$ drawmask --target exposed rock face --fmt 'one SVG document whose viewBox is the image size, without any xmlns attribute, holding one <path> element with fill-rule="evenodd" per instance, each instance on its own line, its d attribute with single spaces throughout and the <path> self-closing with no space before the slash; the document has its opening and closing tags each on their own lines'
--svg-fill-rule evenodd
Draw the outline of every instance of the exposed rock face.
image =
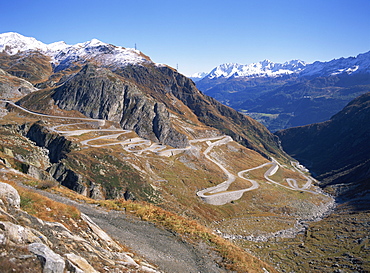
<svg viewBox="0 0 370 273">
<path fill-rule="evenodd" d="M 30 93 L 36 90 L 36 88 L 29 82 L 20 78 L 13 76 L 1 69 L 0 70 L 0 95 L 2 99 L 14 98 L 21 97 Z"/>
<path fill-rule="evenodd" d="M 48 247 L 45 245 L 41 243 L 33 243 L 28 246 L 29 250 L 33 253 L 37 255 L 43 265 L 43 273 L 62 273 L 64 272 L 65 264 L 64 259 L 59 255 L 54 252 Z"/>
<path fill-rule="evenodd" d="M 67 168 L 64 164 L 60 162 L 55 164 L 50 168 L 48 170 L 51 175 L 64 186 L 65 186 L 81 194 L 86 195 L 86 191 L 87 191 L 85 184 L 87 181 L 82 176 L 77 174 L 71 170 Z"/>
<path fill-rule="evenodd" d="M 73 267 L 74 271 L 77 272 L 94 273 L 98 273 L 84 258 L 72 253 L 70 253 L 65 255 L 68 260 L 71 264 L 72 265 L 68 267 Z"/>
<path fill-rule="evenodd" d="M 42 241 L 37 235 L 36 231 L 30 228 L 4 221 L 5 222 L 0 222 L 0 228 L 4 234 L 6 239 L 7 239 L 7 243 L 24 244 L 28 244 L 33 242 L 37 242 L 41 243 Z"/>
<path fill-rule="evenodd" d="M 132 129 L 140 136 L 157 142 L 161 142 L 176 147 L 184 147 L 188 145 L 187 137 L 174 129 L 171 123 L 167 109 L 162 105 L 152 100 L 142 93 L 140 89 L 133 84 L 123 80 L 115 74 L 108 70 L 103 68 L 97 68 L 90 64 L 85 66 L 82 70 L 56 90 L 52 97 L 60 108 L 67 110 L 76 110 L 90 117 L 110 120 L 119 122 L 124 129 Z"/>
<path fill-rule="evenodd" d="M 43 147 L 49 150 L 49 157 L 51 163 L 57 163 L 60 159 L 64 158 L 66 154 L 70 151 L 71 147 L 71 141 L 67 140 L 66 138 L 55 133 L 50 132 L 40 123 L 34 123 L 26 132 L 26 137 L 35 142 L 37 146 Z"/>
<path fill-rule="evenodd" d="M 88 272 L 92 273 L 101 272 L 103 269 L 110 272 L 127 272 L 132 269 L 138 270 L 134 272 L 158 272 L 153 266 L 149 268 L 146 262 L 138 262 L 133 259 L 134 254 L 123 252 L 122 246 L 117 243 L 106 233 L 88 217 L 84 215 L 76 221 L 72 221 L 74 224 L 74 228 L 70 230 L 62 224 L 58 222 L 47 222 L 30 215 L 19 208 L 19 200 L 10 202 L 4 196 L 11 196 L 11 200 L 19 199 L 19 195 L 16 189 L 8 184 L 0 182 L 0 215 L 1 219 L 8 219 L 0 221 L 0 237 L 1 265 L 6 264 L 9 271 L 26 272 L 61 273 L 66 271 L 79 273 Z M 78 227 L 77 223 L 84 223 Z M 65 220 L 70 216 L 69 215 L 63 219 Z"/>
<path fill-rule="evenodd" d="M 4 183 L 0 182 L 0 200 L 4 206 L 5 203 L 7 206 L 11 206 L 17 208 L 21 207 L 20 206 L 20 197 L 18 193 L 11 185 Z"/>
</svg>

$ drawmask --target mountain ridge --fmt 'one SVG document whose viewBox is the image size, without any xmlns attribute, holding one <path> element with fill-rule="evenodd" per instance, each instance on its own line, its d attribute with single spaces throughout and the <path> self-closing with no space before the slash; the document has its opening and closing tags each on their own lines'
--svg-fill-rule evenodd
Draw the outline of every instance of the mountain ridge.
<svg viewBox="0 0 370 273">
<path fill-rule="evenodd" d="M 272 268 L 234 247 L 230 241 L 220 241 L 217 234 L 262 256 L 283 271 L 302 270 L 310 272 L 314 269 L 321 272 L 332 269 L 343 254 L 343 244 L 330 245 L 320 238 L 320 250 L 316 242 L 307 244 L 311 234 L 306 221 L 317 221 L 331 211 L 334 201 L 332 197 L 322 192 L 315 180 L 311 179 L 306 170 L 282 151 L 278 138 L 256 121 L 217 101 L 197 89 L 194 82 L 169 66 L 156 64 L 149 61 L 128 63 L 122 53 L 120 61 L 107 63 L 107 59 L 116 57 L 123 49 L 94 40 L 55 55 L 33 50 L 17 52 L 13 55 L 4 52 L 0 53 L 0 66 L 12 81 L 6 82 L 6 100 L 0 100 L 0 156 L 1 180 L 27 183 L 28 187 L 49 188 L 77 199 L 94 198 L 88 202 L 138 216 L 171 231 L 182 245 L 184 241 L 192 242 L 194 247 L 207 250 L 212 267 L 211 272 L 275 272 Z M 365 247 L 353 256 L 364 260 L 364 264 L 357 264 L 355 259 L 340 261 L 340 268 L 367 270 L 368 253 Z M 364 238 L 362 231 L 344 243 L 351 247 Z M 171 268 L 158 262 L 159 267 L 170 272 L 184 272 L 177 263 Z M 36 89 L 16 92 L 25 80 Z M 193 220 L 198 221 L 212 230 L 205 233 Z M 54 214 L 48 205 L 39 210 Z M 136 246 L 146 258 L 146 250 Z M 109 225 L 105 220 L 102 225 L 109 230 Z M 208 246 L 215 251 L 216 256 L 208 251 Z M 186 257 L 181 257 L 178 263 L 187 261 Z M 66 191 L 60 184 L 76 192 Z M 154 237 L 154 246 L 161 241 Z M 107 221 L 114 220 L 105 213 Z M 33 201 L 25 199 L 25 206 Z M 180 219 L 179 215 L 191 220 Z M 50 246 L 58 253 L 57 247 Z M 331 259 L 326 259 L 328 253 Z"/>
<path fill-rule="evenodd" d="M 291 128 L 277 132 L 284 148 L 290 155 L 305 163 L 314 172 L 316 177 L 320 180 L 323 186 L 332 186 L 337 189 L 340 196 L 351 195 L 355 195 L 350 191 L 357 192 L 359 196 L 365 195 L 369 190 L 366 181 L 370 181 L 369 165 L 370 166 L 369 151 L 367 143 L 369 142 L 370 130 L 369 126 L 370 122 L 370 91 L 351 101 L 350 103 L 326 122 Z M 357 187 L 361 188 L 362 193 L 352 189 Z"/>
<path fill-rule="evenodd" d="M 215 68 L 213 73 L 196 82 L 197 87 L 206 94 L 231 107 L 259 121 L 273 132 L 291 127 L 300 126 L 327 120 L 333 115 L 341 110 L 349 101 L 366 92 L 370 85 L 370 51 L 353 57 L 336 59 L 326 62 L 316 62 L 309 64 L 300 61 L 288 62 L 281 64 L 276 64 L 269 61 L 265 61 L 249 65 L 240 65 L 232 64 Z M 293 67 L 289 68 L 290 63 Z"/>
<path fill-rule="evenodd" d="M 32 42 L 31 46 L 20 45 L 25 51 L 10 51 L 14 55 L 6 53 L 6 45 L 2 45 L 3 51 L 0 61 L 8 66 L 3 68 L 9 72 L 29 80 L 28 75 L 41 89 L 52 88 L 48 94 L 48 103 L 54 103 L 65 110 L 74 110 L 81 111 L 89 117 L 100 118 L 114 117 L 115 120 L 120 116 L 121 120 L 117 120 L 126 129 L 133 129 L 141 136 L 176 147 L 183 147 L 187 145 L 186 134 L 176 123 L 176 119 L 172 118 L 171 114 L 178 115 L 182 119 L 197 123 L 201 122 L 229 134 L 235 139 L 246 146 L 259 152 L 266 157 L 272 156 L 285 158 L 287 156 L 279 149 L 277 139 L 259 124 L 205 95 L 196 88 L 193 82 L 175 70 L 162 64 L 153 63 L 150 58 L 138 51 L 103 43 L 96 39 L 91 41 L 70 46 L 66 45 L 55 51 L 49 50 L 46 44 L 40 52 L 35 50 L 39 44 L 36 40 L 19 35 L 3 34 L 0 38 L 5 41 L 4 37 L 11 36 L 11 41 L 24 40 Z M 32 94 L 23 98 L 19 103 L 25 103 L 34 110 L 40 110 L 33 100 L 36 96 Z M 34 61 L 28 65 L 17 66 L 14 70 L 14 59 L 18 63 L 28 61 L 32 57 Z M 112 101 L 109 97 L 116 97 L 129 104 L 120 106 L 120 100 Z M 94 109 L 84 107 L 88 104 L 95 105 Z M 78 78 L 87 84 L 82 86 Z M 30 72 L 29 67 L 38 69 Z M 39 69 L 44 72 L 40 78 Z M 99 100 L 104 93 L 104 101 Z M 37 99 L 43 106 L 47 101 L 42 102 Z M 136 90 L 131 93 L 127 90 Z M 32 48 L 33 43 L 37 46 Z M 104 105 L 105 111 L 101 106 Z M 91 68 L 86 70 L 87 66 Z"/>
<path fill-rule="evenodd" d="M 336 75 L 343 73 L 351 74 L 357 72 L 370 71 L 370 60 L 369 62 L 370 51 L 362 53 L 354 57 L 341 58 L 328 61 L 316 61 L 312 63 L 307 63 L 300 60 L 292 60 L 281 63 L 276 63 L 266 59 L 260 62 L 247 64 L 231 63 L 225 63 L 215 67 L 209 73 L 201 72 L 195 73 L 193 77 L 202 79 L 206 78 L 210 79 L 225 78 L 247 78 L 270 77 L 278 77 L 286 75 L 295 74 L 302 76 L 313 76 L 319 74 L 323 76 Z"/>
<path fill-rule="evenodd" d="M 101 64 L 105 66 L 118 65 L 138 64 L 143 63 L 153 63 L 148 56 L 146 56 L 138 50 L 116 46 L 102 42 L 95 38 L 89 41 L 82 43 L 78 43 L 74 45 L 69 45 L 62 41 L 49 44 L 45 44 L 32 37 L 26 37 L 17 33 L 4 33 L 0 35 L 0 51 L 7 54 L 12 55 L 20 53 L 26 54 L 27 52 L 38 51 L 43 53 L 51 58 L 51 62 L 56 68 L 56 70 L 61 70 L 69 66 L 73 62 L 79 61 L 83 63 L 89 60 L 93 59 Z M 103 55 L 103 59 L 98 57 Z"/>
</svg>

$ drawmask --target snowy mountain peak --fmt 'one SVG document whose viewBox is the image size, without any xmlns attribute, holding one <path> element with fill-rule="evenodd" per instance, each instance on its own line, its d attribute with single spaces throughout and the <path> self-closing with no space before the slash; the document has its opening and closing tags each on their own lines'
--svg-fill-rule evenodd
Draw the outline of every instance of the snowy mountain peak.
<svg viewBox="0 0 370 273">
<path fill-rule="evenodd" d="M 193 80 L 195 82 L 196 82 L 202 79 L 209 74 L 204 72 L 203 72 L 200 72 L 193 74 L 187 77 Z"/>
<path fill-rule="evenodd" d="M 69 47 L 71 46 L 67 44 L 63 41 L 59 41 L 61 42 L 56 42 L 52 43 L 47 46 L 49 51 L 55 51 L 62 50 L 68 47 Z"/>
<path fill-rule="evenodd" d="M 29 50 L 39 50 L 46 51 L 48 46 L 32 37 L 26 37 L 20 34 L 12 32 L 8 32 L 10 33 L 6 33 L 0 34 L 0 52 L 3 51 L 7 52 L 7 53 L 12 55 L 21 52 Z"/>
<path fill-rule="evenodd" d="M 295 73 L 303 68 L 306 64 L 299 60 L 295 60 L 283 63 L 285 64 L 275 63 L 267 59 L 257 63 L 252 63 L 247 65 L 243 65 L 234 63 L 230 63 L 222 64 L 214 69 L 208 74 L 207 78 L 213 79 L 214 78 L 225 77 L 223 78 L 238 77 L 275 77 Z"/>
<path fill-rule="evenodd" d="M 356 57 L 352 57 L 336 59 L 326 62 L 317 61 L 311 64 L 306 63 L 300 60 L 293 60 L 282 63 L 275 63 L 267 59 L 261 62 L 244 65 L 232 63 L 228 63 L 222 64 L 213 69 L 206 77 L 207 79 L 224 78 L 247 78 L 270 77 L 279 77 L 285 75 L 296 74 L 300 76 L 314 76 L 316 75 L 325 76 L 357 73 L 361 72 L 370 73 L 370 51 L 366 53 L 360 54 Z"/>
<path fill-rule="evenodd" d="M 56 66 L 60 66 L 64 67 L 74 62 L 78 62 L 82 63 L 89 60 L 93 60 L 104 66 L 116 65 L 123 66 L 130 64 L 134 64 L 151 63 L 152 61 L 147 57 L 137 50 L 114 46 L 103 42 L 95 38 L 86 42 L 73 45 L 69 45 L 62 41 L 49 44 L 45 44 L 31 37 L 26 37 L 20 34 L 12 32 L 0 34 L 0 51 L 12 55 L 19 53 L 26 53 L 29 51 L 39 51 L 51 58 L 51 62 Z"/>
<path fill-rule="evenodd" d="M 90 47 L 107 46 L 108 44 L 101 41 L 95 38 L 94 38 L 91 40 L 83 43 L 79 43 L 74 46 L 78 47 L 82 47 L 83 48 Z"/>
</svg>

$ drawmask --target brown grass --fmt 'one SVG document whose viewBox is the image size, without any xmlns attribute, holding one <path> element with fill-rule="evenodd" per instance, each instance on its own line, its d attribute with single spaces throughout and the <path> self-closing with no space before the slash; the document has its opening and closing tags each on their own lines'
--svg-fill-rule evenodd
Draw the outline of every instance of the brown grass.
<svg viewBox="0 0 370 273">
<path fill-rule="evenodd" d="M 219 253 L 223 257 L 222 266 L 230 270 L 238 272 L 262 272 L 262 266 L 269 270 L 269 272 L 277 272 L 268 265 L 257 258 L 249 254 L 239 247 L 213 233 L 212 231 L 194 220 L 190 220 L 176 214 L 167 211 L 154 205 L 144 202 L 139 202 L 127 201 L 123 199 L 97 201 L 82 196 L 63 187 L 55 187 L 54 190 L 64 194 L 73 199 L 83 199 L 85 202 L 99 204 L 99 205 L 108 209 L 119 210 L 123 210 L 130 214 L 139 217 L 140 219 L 154 223 L 174 232 L 188 241 L 195 243 L 202 241 L 207 243 L 211 248 Z"/>
<path fill-rule="evenodd" d="M 81 219 L 80 218 L 81 213 L 76 207 L 57 202 L 50 199 L 29 189 L 24 188 L 20 186 L 13 182 L 3 181 L 13 186 L 18 192 L 20 196 L 21 200 L 21 208 L 28 213 L 45 221 L 60 222 L 69 229 L 72 230 L 75 228 L 75 220 Z"/>
<path fill-rule="evenodd" d="M 137 216 L 143 220 L 158 224 L 159 225 L 177 233 L 182 237 L 194 242 L 203 241 L 207 243 L 215 250 L 221 254 L 224 259 L 222 263 L 227 269 L 239 272 L 261 272 L 261 266 L 268 268 L 269 266 L 228 241 L 216 235 L 209 229 L 193 220 L 189 220 L 176 214 L 164 210 L 151 204 L 126 201 L 122 199 L 117 200 L 110 200 L 100 201 L 101 205 L 110 209 L 123 209 Z"/>
</svg>

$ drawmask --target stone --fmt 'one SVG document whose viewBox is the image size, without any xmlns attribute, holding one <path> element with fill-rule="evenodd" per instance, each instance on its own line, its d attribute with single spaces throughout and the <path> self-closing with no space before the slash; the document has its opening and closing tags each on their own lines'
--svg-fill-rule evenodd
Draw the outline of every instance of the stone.
<svg viewBox="0 0 370 273">
<path fill-rule="evenodd" d="M 6 234 L 0 233 L 0 245 L 6 245 L 7 241 L 7 239 L 5 235 Z"/>
<path fill-rule="evenodd" d="M 66 262 L 66 269 L 68 273 L 83 273 L 85 272 L 80 269 L 70 261 L 68 259 Z"/>
<path fill-rule="evenodd" d="M 11 157 L 14 157 L 13 151 L 11 149 L 4 147 L 3 150 L 3 152 L 7 155 Z"/>
<path fill-rule="evenodd" d="M 70 254 L 65 254 L 66 257 L 72 266 L 77 267 L 75 270 L 76 273 L 78 272 L 91 273 L 98 273 L 84 258 L 72 253 L 68 253 Z"/>
<path fill-rule="evenodd" d="M 119 252 L 115 252 L 111 254 L 113 256 L 115 260 L 117 260 L 121 261 L 123 265 L 129 266 L 138 267 L 138 265 L 133 258 L 128 255 L 124 253 Z"/>
<path fill-rule="evenodd" d="M 40 242 L 40 239 L 33 233 L 31 229 L 19 225 L 13 224 L 14 223 L 3 221 L 5 222 L 0 222 L 0 230 L 3 230 L 5 237 L 12 242 L 16 244 L 25 244 L 33 242 Z"/>
<path fill-rule="evenodd" d="M 16 189 L 12 186 L 8 184 L 1 182 L 0 183 L 0 198 L 3 202 L 6 205 L 17 208 L 20 208 L 20 197 Z"/>
<path fill-rule="evenodd" d="M 116 250 L 121 250 L 121 247 L 105 232 L 97 225 L 86 215 L 82 213 L 81 212 L 81 217 L 88 225 L 93 232 L 110 247 L 115 249 Z"/>
<path fill-rule="evenodd" d="M 37 256 L 41 262 L 43 267 L 43 273 L 63 273 L 65 268 L 65 262 L 63 258 L 58 254 L 57 254 L 44 244 L 40 243 L 33 243 L 28 246 L 29 251 L 37 255 Z"/>
</svg>

